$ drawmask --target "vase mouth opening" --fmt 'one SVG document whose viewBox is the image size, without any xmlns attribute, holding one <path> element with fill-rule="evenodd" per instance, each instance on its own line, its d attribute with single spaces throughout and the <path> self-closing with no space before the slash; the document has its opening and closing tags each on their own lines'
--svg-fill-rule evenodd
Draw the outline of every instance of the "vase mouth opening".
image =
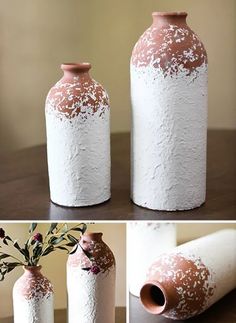
<svg viewBox="0 0 236 323">
<path fill-rule="evenodd" d="M 166 292 L 162 285 L 158 282 L 154 281 L 149 281 L 145 283 L 141 289 L 140 294 L 140 298 L 143 305 L 147 311 L 153 314 L 161 314 L 165 312 L 167 308 L 167 297 Z"/>
<path fill-rule="evenodd" d="M 187 17 L 187 12 L 178 11 L 180 12 L 175 11 L 177 12 L 153 12 L 152 15 L 154 17 L 160 16 L 163 17 Z"/>
<path fill-rule="evenodd" d="M 80 63 L 65 63 L 61 64 L 61 69 L 66 72 L 79 73 L 83 73 L 88 72 L 91 68 L 91 64 L 87 62 L 82 62 Z"/>
</svg>

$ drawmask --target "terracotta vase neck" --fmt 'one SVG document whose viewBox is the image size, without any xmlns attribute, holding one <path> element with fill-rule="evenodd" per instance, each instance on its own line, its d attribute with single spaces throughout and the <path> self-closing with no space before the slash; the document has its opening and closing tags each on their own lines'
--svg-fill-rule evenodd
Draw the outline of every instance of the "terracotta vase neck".
<svg viewBox="0 0 236 323">
<path fill-rule="evenodd" d="M 42 266 L 24 266 L 23 268 L 25 272 L 25 274 L 30 275 L 42 275 L 41 272 L 41 270 Z"/>
<path fill-rule="evenodd" d="M 100 242 L 104 241 L 102 239 L 103 233 L 99 232 L 87 232 L 82 236 L 80 241 L 83 243 L 84 242 L 88 242 L 86 243 L 93 241 Z"/>
<path fill-rule="evenodd" d="M 170 25 L 186 26 L 187 25 L 186 21 L 187 13 L 185 12 L 154 12 L 152 13 L 153 21 L 153 25 L 157 26 Z"/>
<path fill-rule="evenodd" d="M 90 78 L 89 73 L 90 68 L 91 70 L 91 64 L 89 63 L 65 63 L 61 65 L 61 69 L 63 70 L 64 74 L 64 78 L 82 77 L 86 78 Z"/>
<path fill-rule="evenodd" d="M 167 292 L 164 286 L 157 281 L 147 281 L 143 286 L 141 289 L 140 294 L 140 298 L 143 305 L 146 309 L 149 312 L 153 314 L 162 314 L 172 307 L 173 305 L 174 304 L 170 304 L 170 301 Z"/>
</svg>

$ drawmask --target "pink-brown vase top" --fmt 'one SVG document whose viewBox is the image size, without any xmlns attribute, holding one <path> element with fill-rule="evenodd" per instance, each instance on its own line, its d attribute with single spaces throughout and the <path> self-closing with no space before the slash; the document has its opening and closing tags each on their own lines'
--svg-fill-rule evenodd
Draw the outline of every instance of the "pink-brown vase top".
<svg viewBox="0 0 236 323">
<path fill-rule="evenodd" d="M 143 286 L 140 293 L 141 300 L 144 306 L 150 313 L 157 314 L 165 314 L 169 317 L 177 317 L 180 319 L 187 319 L 193 312 L 196 315 L 201 313 L 207 306 L 209 298 L 214 294 L 216 286 L 210 280 L 212 274 L 199 259 L 195 260 L 187 259 L 180 254 L 171 255 L 160 257 L 157 261 L 153 263 L 149 270 L 147 277 L 147 281 Z"/>
<path fill-rule="evenodd" d="M 41 270 L 41 266 L 24 266 L 24 273 L 17 281 L 14 288 L 18 291 L 18 293 L 26 299 L 32 299 L 38 297 L 43 297 L 52 293 L 53 293 L 53 288 L 51 283 L 47 278 L 42 275 Z"/>
<path fill-rule="evenodd" d="M 91 63 L 65 63 L 60 66 L 64 73 L 63 77 L 52 87 L 48 94 L 46 101 L 46 112 L 50 113 L 52 111 L 61 118 L 65 118 L 72 119 L 80 115 L 85 121 L 88 117 L 88 115 L 92 115 L 98 112 L 101 117 L 108 108 L 109 110 L 109 99 L 106 91 L 99 83 L 91 78 L 89 74 L 91 67 Z"/>
<path fill-rule="evenodd" d="M 102 237 L 103 233 L 85 233 L 81 238 L 77 250 L 74 254 L 70 255 L 68 261 L 68 266 L 84 268 L 89 268 L 92 266 L 98 266 L 101 272 L 107 272 L 111 267 L 115 266 L 115 259 L 113 254 L 109 247 L 103 242 Z M 88 252 L 91 255 L 90 260 L 84 251 Z"/>
<path fill-rule="evenodd" d="M 82 62 L 84 63 L 65 63 L 61 64 L 61 68 L 64 72 L 68 72 L 72 75 L 78 76 L 80 74 L 87 73 L 91 68 L 91 64 L 86 62 Z"/>
<path fill-rule="evenodd" d="M 165 76 L 170 75 L 176 75 L 180 70 L 184 70 L 187 76 L 188 75 L 199 67 L 207 63 L 207 55 L 204 46 L 198 37 L 188 26 L 186 22 L 187 12 L 155 12 L 152 14 L 153 18 L 153 24 L 144 33 L 136 44 L 133 51 L 131 61 L 132 64 L 137 67 L 145 67 L 150 65 L 161 70 Z"/>
</svg>

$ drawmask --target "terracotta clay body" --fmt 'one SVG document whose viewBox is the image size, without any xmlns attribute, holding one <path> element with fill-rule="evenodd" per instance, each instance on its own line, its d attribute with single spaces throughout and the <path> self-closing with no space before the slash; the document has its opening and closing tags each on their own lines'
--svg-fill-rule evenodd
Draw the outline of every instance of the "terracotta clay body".
<svg viewBox="0 0 236 323">
<path fill-rule="evenodd" d="M 186 23 L 186 13 L 169 13 L 153 12 L 153 24 L 145 32 L 138 41 L 133 50 L 130 67 L 131 79 L 132 120 L 131 165 L 131 178 L 132 188 L 131 197 L 135 203 L 141 206 L 157 210 L 166 210 L 170 211 L 191 209 L 199 206 L 205 201 L 206 169 L 207 102 L 207 56 L 203 45 L 199 39 Z"/>
<path fill-rule="evenodd" d="M 159 314 L 172 319 L 181 320 L 187 319 L 196 315 L 200 314 L 225 295 L 236 287 L 236 230 L 222 230 L 207 236 L 188 242 L 161 256 L 151 265 L 147 275 L 147 280 L 141 290 L 140 297 L 144 306 L 150 313 Z"/>
<path fill-rule="evenodd" d="M 137 222 L 132 222 L 128 223 L 127 230 L 127 244 L 128 252 L 127 257 L 129 273 L 128 282 L 129 280 L 129 289 L 132 294 L 139 297 L 140 290 L 146 279 L 146 275 L 148 270 L 150 266 L 157 257 L 161 254 L 176 246 L 176 229 L 175 224 L 171 223 L 158 223 L 144 222 L 141 221 Z"/>
<path fill-rule="evenodd" d="M 51 200 L 56 203 L 65 206 L 84 206 L 102 203 L 110 198 L 110 114 L 109 99 L 107 93 L 101 85 L 90 77 L 88 72 L 91 67 L 90 63 L 79 63 L 77 64 L 63 64 L 61 67 L 64 72 L 64 76 L 49 92 L 46 102 L 47 149 L 50 189 Z"/>
<path fill-rule="evenodd" d="M 102 233 L 87 233 L 82 236 L 76 252 L 69 256 L 67 264 L 67 280 L 68 302 L 68 323 L 92 322 L 97 323 L 102 323 L 106 322 L 113 323 L 115 322 L 115 275 L 116 277 L 115 260 L 114 255 L 107 245 L 102 240 Z M 90 256 L 89 259 L 85 253 L 85 252 L 89 252 Z"/>
<path fill-rule="evenodd" d="M 49 280 L 42 275 L 40 271 L 41 266 L 37 266 L 35 267 L 24 267 L 25 272 L 16 282 L 13 289 L 13 297 L 14 319 L 14 323 L 35 323 L 33 322 L 42 323 L 54 323 L 53 290 L 52 285 Z"/>
</svg>

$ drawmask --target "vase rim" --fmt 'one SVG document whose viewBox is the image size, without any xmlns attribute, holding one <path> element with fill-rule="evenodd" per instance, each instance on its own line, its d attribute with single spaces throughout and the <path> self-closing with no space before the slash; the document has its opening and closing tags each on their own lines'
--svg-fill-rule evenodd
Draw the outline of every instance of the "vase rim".
<svg viewBox="0 0 236 323">
<path fill-rule="evenodd" d="M 187 16 L 187 12 L 177 11 L 175 12 L 154 12 L 153 11 L 152 16 L 181 16 L 185 17 Z"/>
<path fill-rule="evenodd" d="M 103 233 L 101 232 L 91 232 L 87 231 L 82 235 L 82 239 L 83 237 L 93 240 L 101 240 L 101 239 L 103 235 Z"/>
<path fill-rule="evenodd" d="M 167 310 L 168 306 L 168 298 L 167 293 L 165 289 L 162 284 L 157 281 L 153 280 L 149 280 L 145 282 L 140 291 L 140 299 L 143 305 L 148 312 L 154 314 L 162 314 Z M 150 293 L 150 291 L 152 287 L 157 287 L 158 289 L 161 293 L 164 300 L 163 304 L 158 305 L 158 303 L 154 301 Z"/>
<path fill-rule="evenodd" d="M 91 64 L 88 62 L 70 62 L 72 63 L 68 62 L 70 63 L 63 63 L 61 64 L 61 68 L 63 71 L 74 72 L 86 72 L 90 70 L 91 68 Z"/>
</svg>

